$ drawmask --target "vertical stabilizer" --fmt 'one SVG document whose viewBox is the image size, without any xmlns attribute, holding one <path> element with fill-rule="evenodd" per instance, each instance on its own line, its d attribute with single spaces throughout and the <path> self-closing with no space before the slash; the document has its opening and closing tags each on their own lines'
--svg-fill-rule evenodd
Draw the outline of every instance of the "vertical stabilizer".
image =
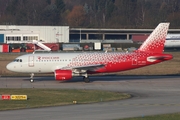
<svg viewBox="0 0 180 120">
<path fill-rule="evenodd" d="M 166 41 L 167 32 L 169 27 L 169 23 L 160 23 L 150 35 L 146 40 L 140 47 L 138 50 L 148 52 L 162 53 L 164 49 L 165 39 Z"/>
</svg>

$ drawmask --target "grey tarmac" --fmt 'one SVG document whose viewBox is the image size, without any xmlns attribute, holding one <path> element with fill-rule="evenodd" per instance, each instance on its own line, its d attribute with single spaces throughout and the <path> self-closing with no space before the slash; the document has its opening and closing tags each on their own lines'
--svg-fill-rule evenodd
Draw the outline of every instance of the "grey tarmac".
<svg viewBox="0 0 180 120">
<path fill-rule="evenodd" d="M 153 115 L 180 112 L 180 76 L 125 76 L 111 75 L 107 76 L 90 76 L 91 83 L 84 83 L 81 77 L 74 78 L 70 81 L 61 82 L 59 81 L 55 81 L 53 77 L 35 77 L 35 83 L 29 83 L 29 77 L 0 77 L 0 88 L 46 88 L 85 89 L 105 90 L 108 91 L 123 92 L 131 94 L 133 97 L 129 99 L 124 100 L 107 102 L 103 102 L 91 104 L 79 104 L 63 106 L 26 109 L 5 111 L 0 111 L 0 118 L 7 120 L 13 119 L 14 120 L 37 120 L 41 119 L 46 120 L 59 120 L 57 119 L 66 120 L 76 120 L 74 119 L 83 120 L 109 120 L 122 118 L 133 117 L 143 117 L 149 115 Z"/>
</svg>

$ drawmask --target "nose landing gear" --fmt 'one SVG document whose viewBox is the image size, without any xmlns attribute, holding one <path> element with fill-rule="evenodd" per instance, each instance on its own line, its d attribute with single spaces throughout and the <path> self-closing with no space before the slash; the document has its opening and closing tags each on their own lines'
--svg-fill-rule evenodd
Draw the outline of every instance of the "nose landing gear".
<svg viewBox="0 0 180 120">
<path fill-rule="evenodd" d="M 34 77 L 34 73 L 29 74 L 31 75 L 30 80 L 31 84 L 32 83 L 34 82 L 33 77 Z"/>
</svg>

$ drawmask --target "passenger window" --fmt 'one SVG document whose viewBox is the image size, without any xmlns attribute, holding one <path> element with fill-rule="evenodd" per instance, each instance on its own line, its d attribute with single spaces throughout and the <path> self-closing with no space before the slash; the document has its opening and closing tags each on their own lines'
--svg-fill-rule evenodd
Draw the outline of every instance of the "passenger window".
<svg viewBox="0 0 180 120">
<path fill-rule="evenodd" d="M 20 59 L 20 62 L 22 62 L 22 59 Z"/>
</svg>

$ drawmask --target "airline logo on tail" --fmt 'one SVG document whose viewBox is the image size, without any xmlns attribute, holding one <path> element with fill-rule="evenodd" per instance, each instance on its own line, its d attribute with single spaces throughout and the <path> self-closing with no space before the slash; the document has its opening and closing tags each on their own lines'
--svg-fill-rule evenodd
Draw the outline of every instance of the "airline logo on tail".
<svg viewBox="0 0 180 120">
<path fill-rule="evenodd" d="M 138 50 L 143 51 L 149 52 L 162 53 L 164 49 L 165 39 L 166 41 L 167 32 L 169 27 L 169 23 L 160 23 L 156 28 L 147 39 Z"/>
</svg>

